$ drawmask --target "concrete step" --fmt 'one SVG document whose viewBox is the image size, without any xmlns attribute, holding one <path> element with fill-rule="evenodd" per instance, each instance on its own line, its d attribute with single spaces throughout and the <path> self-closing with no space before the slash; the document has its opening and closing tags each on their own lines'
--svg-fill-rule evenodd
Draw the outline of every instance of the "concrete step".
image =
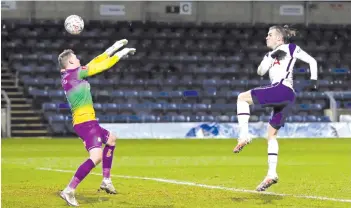
<svg viewBox="0 0 351 208">
<path fill-rule="evenodd" d="M 19 91 L 15 92 L 7 92 L 7 94 L 10 99 L 17 98 L 23 98 L 24 97 L 23 92 L 17 92 Z"/>
<path fill-rule="evenodd" d="M 47 130 L 14 130 L 13 129 L 11 137 L 12 136 L 13 137 L 44 137 L 49 135 L 47 134 L 49 134 Z"/>
<path fill-rule="evenodd" d="M 1 82 L 5 81 L 3 80 L 6 79 L 13 79 L 14 80 L 13 74 L 12 74 L 8 72 L 4 72 L 6 73 L 1 73 Z"/>
<path fill-rule="evenodd" d="M 1 75 L 1 84 L 4 85 L 15 85 L 15 81 L 16 81 L 15 79 L 11 77 L 7 77 L 6 75 L 2 74 Z"/>
<path fill-rule="evenodd" d="M 36 112 L 32 110 L 11 110 L 11 113 L 14 114 L 35 114 Z"/>
<path fill-rule="evenodd" d="M 47 128 L 47 126 L 45 124 L 41 123 L 19 123 L 17 124 L 13 124 L 11 125 L 11 129 L 12 131 L 17 130 L 46 130 Z"/>
<path fill-rule="evenodd" d="M 12 117 L 11 120 L 14 121 L 28 121 L 32 122 L 34 121 L 41 120 L 41 117 L 39 116 L 34 116 L 32 117 L 18 117 L 20 118 L 16 117 Z"/>
</svg>

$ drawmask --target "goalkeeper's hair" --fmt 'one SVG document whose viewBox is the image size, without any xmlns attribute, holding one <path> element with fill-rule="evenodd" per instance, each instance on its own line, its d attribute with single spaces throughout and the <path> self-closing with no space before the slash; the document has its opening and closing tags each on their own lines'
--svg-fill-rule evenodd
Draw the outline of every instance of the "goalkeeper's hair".
<svg viewBox="0 0 351 208">
<path fill-rule="evenodd" d="M 70 49 L 67 49 L 63 51 L 58 57 L 58 62 L 60 69 L 65 69 L 67 65 L 67 62 L 71 55 L 74 54 L 74 51 Z"/>
<path fill-rule="evenodd" d="M 269 30 L 276 29 L 276 31 L 278 31 L 283 37 L 284 44 L 285 43 L 289 43 L 292 37 L 296 36 L 297 32 L 298 31 L 292 28 L 288 28 L 290 27 L 288 25 L 280 26 L 276 25 L 271 27 L 270 26 Z"/>
</svg>

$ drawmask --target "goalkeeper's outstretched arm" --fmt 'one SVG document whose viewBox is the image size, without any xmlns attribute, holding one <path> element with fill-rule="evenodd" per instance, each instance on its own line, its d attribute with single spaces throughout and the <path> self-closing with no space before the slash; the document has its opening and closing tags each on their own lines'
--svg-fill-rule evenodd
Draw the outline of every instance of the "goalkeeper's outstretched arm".
<svg viewBox="0 0 351 208">
<path fill-rule="evenodd" d="M 136 50 L 133 48 L 124 48 L 124 49 L 116 53 L 112 56 L 100 62 L 96 63 L 89 63 L 86 67 L 86 69 L 80 69 L 79 74 L 79 78 L 82 79 L 86 77 L 89 77 L 100 73 L 104 71 L 109 69 L 119 61 L 120 59 L 129 54 L 134 54 Z"/>
<path fill-rule="evenodd" d="M 126 45 L 128 42 L 128 40 L 127 39 L 123 39 L 118 41 L 117 41 L 103 53 L 96 57 L 87 64 L 87 67 L 89 67 L 89 65 L 94 65 L 103 61 L 109 58 L 114 53 L 122 47 Z"/>
</svg>

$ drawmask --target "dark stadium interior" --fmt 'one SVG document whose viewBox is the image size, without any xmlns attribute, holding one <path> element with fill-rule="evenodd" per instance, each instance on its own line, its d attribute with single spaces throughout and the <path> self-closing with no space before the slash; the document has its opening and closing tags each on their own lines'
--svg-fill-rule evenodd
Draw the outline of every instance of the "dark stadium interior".
<svg viewBox="0 0 351 208">
<path fill-rule="evenodd" d="M 267 49 L 265 39 L 270 24 L 210 23 L 169 22 L 113 21 L 103 21 L 93 20 L 85 22 L 86 30 L 78 36 L 71 35 L 62 29 L 64 20 L 18 20 L 4 19 L 2 23 L 2 68 L 12 74 L 18 74 L 18 84 L 24 92 L 25 99 L 14 100 L 12 104 L 29 104 L 35 108 L 34 113 L 24 112 L 12 116 L 16 117 L 37 116 L 33 121 L 42 124 L 32 128 L 48 129 L 50 135 L 74 135 L 69 108 L 60 82 L 60 74 L 57 64 L 57 56 L 64 49 L 71 48 L 79 55 L 82 64 L 87 63 L 98 54 L 118 39 L 127 38 L 130 46 L 138 49 L 135 55 L 121 61 L 114 67 L 101 75 L 89 78 L 97 117 L 102 123 L 148 122 L 166 122 L 205 121 L 236 122 L 236 100 L 239 93 L 269 83 L 268 75 L 261 77 L 256 74 L 257 67 Z M 297 93 L 297 99 L 292 115 L 286 119 L 290 122 L 329 122 L 330 118 L 324 115 L 323 110 L 331 107 L 325 91 L 345 91 L 351 89 L 350 69 L 351 65 L 351 27 L 347 25 L 328 25 L 312 24 L 308 26 L 297 24 L 293 25 L 299 32 L 293 41 L 314 57 L 318 63 L 319 92 L 310 92 L 302 90 L 310 78 L 309 65 L 297 60 L 294 71 L 295 87 Z M 266 121 L 270 119 L 271 109 L 254 106 L 251 110 L 250 122 Z M 337 105 L 343 108 L 351 108 L 351 94 L 336 95 Z M 19 88 L 3 88 L 10 92 Z"/>
</svg>

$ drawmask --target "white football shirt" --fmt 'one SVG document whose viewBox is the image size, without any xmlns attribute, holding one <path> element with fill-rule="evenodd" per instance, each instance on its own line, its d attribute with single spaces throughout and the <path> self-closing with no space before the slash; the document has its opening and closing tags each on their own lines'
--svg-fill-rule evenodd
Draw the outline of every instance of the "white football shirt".
<svg viewBox="0 0 351 208">
<path fill-rule="evenodd" d="M 316 60 L 304 51 L 298 46 L 294 44 L 290 43 L 291 44 L 282 44 L 272 51 L 266 54 L 263 60 L 258 68 L 258 74 L 262 76 L 269 70 L 269 74 L 270 80 L 272 84 L 282 81 L 283 84 L 293 89 L 293 70 L 296 60 L 299 59 L 309 64 L 310 66 L 311 79 L 317 80 L 317 64 Z M 282 60 L 272 59 L 271 54 L 278 50 L 286 51 L 286 55 Z"/>
</svg>

